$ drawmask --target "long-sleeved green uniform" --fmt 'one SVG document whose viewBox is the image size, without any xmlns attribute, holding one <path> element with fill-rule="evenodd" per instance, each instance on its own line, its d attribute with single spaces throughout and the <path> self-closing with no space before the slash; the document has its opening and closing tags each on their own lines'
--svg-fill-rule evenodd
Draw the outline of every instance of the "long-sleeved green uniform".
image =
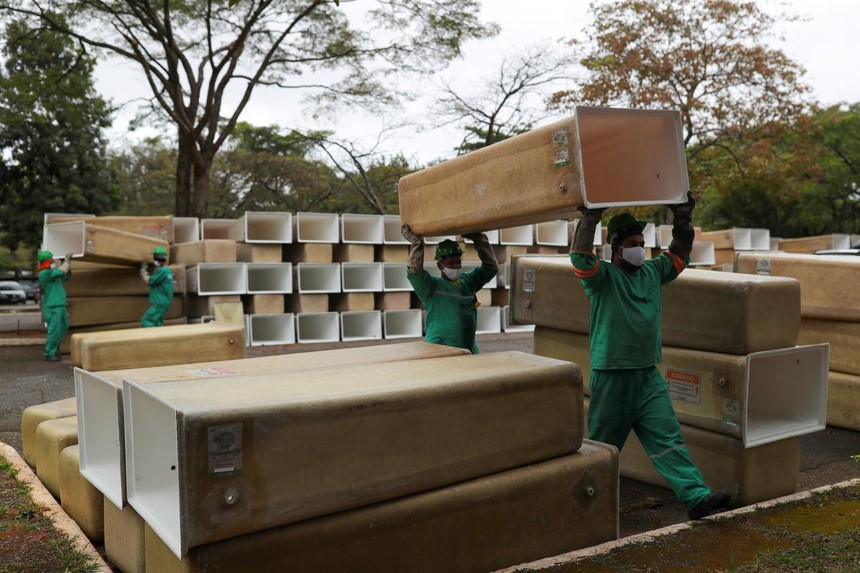
<svg viewBox="0 0 860 573">
<path fill-rule="evenodd" d="M 433 276 L 423 269 L 417 272 L 407 269 L 407 277 L 415 292 L 423 303 L 427 311 L 425 340 L 429 342 L 467 349 L 474 354 L 480 353 L 476 343 L 477 317 L 477 292 L 496 275 L 497 270 L 486 264 L 461 274 L 455 281 Z"/>
<path fill-rule="evenodd" d="M 154 272 L 150 275 L 148 285 L 150 287 L 149 298 L 150 306 L 142 317 L 140 322 L 142 327 L 151 327 L 162 326 L 164 317 L 173 301 L 174 289 L 173 281 L 174 281 L 173 273 L 168 266 L 163 265 L 156 268 Z"/>
<path fill-rule="evenodd" d="M 689 511 L 711 493 L 700 472 L 690 458 L 668 392 L 668 386 L 656 366 L 662 359 L 662 286 L 675 279 L 690 260 L 668 252 L 646 262 L 633 274 L 591 254 L 571 252 L 570 259 L 590 301 L 590 400 L 588 418 L 589 438 L 622 448 L 631 429 L 635 431 L 655 467 Z"/>
<path fill-rule="evenodd" d="M 61 342 L 69 327 L 69 316 L 66 304 L 66 294 L 63 282 L 69 280 L 69 274 L 58 269 L 47 268 L 41 271 L 38 276 L 42 291 L 42 314 L 47 326 L 45 350 L 45 357 L 58 355 Z"/>
</svg>

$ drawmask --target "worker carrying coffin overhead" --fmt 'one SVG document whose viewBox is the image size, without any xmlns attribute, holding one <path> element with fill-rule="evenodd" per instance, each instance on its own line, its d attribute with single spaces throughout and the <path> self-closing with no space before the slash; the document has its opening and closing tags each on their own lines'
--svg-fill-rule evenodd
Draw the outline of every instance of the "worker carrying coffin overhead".
<svg viewBox="0 0 860 573">
<path fill-rule="evenodd" d="M 643 230 L 646 224 L 625 212 L 610 218 L 607 229 L 607 241 L 611 246 L 611 261 L 603 261 L 593 254 L 593 236 L 604 209 L 580 209 L 583 214 L 572 239 L 570 259 L 590 302 L 590 398 L 588 425 L 590 439 L 614 445 L 621 451 L 631 429 L 635 432 L 657 471 L 663 476 L 686 509 L 690 519 L 699 519 L 729 504 L 732 497 L 724 490 L 712 491 L 689 455 L 668 392 L 668 386 L 656 366 L 662 359 L 662 286 L 675 279 L 689 263 L 694 237 L 691 219 L 695 201 L 689 192 L 687 203 L 669 206 L 674 216 L 671 243 L 668 250 L 654 259 L 646 260 Z"/>
<path fill-rule="evenodd" d="M 475 294 L 497 275 L 498 265 L 493 250 L 485 234 L 479 233 L 464 235 L 466 239 L 472 240 L 481 261 L 481 266 L 462 273 L 462 250 L 457 242 L 447 239 L 436 245 L 435 260 L 443 276 L 436 278 L 424 270 L 424 242 L 422 237 L 412 232 L 408 225 L 402 225 L 402 235 L 410 244 L 407 278 L 427 310 L 425 341 L 469 350 L 474 354 L 480 353 L 476 341 L 478 300 Z"/>
<path fill-rule="evenodd" d="M 72 255 L 67 253 L 61 265 L 57 266 L 52 253 L 46 250 L 42 250 L 37 254 L 38 268 L 38 279 L 41 285 L 42 297 L 41 304 L 43 318 L 46 324 L 45 358 L 49 361 L 61 361 L 59 351 L 60 345 L 69 328 L 69 319 L 64 282 L 69 280 L 71 272 L 70 263 Z"/>
<path fill-rule="evenodd" d="M 150 276 L 147 262 L 142 263 L 140 269 L 141 279 L 150 287 L 149 298 L 150 305 L 140 321 L 142 327 L 153 327 L 162 326 L 164 317 L 173 301 L 174 291 L 174 276 L 167 264 L 167 250 L 163 247 L 154 247 L 153 254 L 155 269 Z"/>
</svg>

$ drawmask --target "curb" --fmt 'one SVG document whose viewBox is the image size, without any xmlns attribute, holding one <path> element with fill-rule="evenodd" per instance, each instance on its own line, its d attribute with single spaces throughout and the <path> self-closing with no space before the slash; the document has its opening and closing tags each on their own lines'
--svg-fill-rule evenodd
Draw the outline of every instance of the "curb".
<svg viewBox="0 0 860 573">
<path fill-rule="evenodd" d="M 73 547 L 90 558 L 95 566 L 94 573 L 113 573 L 111 569 L 79 527 L 63 510 L 52 494 L 48 491 L 15 449 L 4 443 L 0 442 L 0 455 L 4 456 L 18 471 L 17 479 L 30 488 L 30 495 L 34 502 L 45 507 L 45 514 L 51 519 L 55 528 L 69 538 Z"/>
<path fill-rule="evenodd" d="M 493 573 L 521 573 L 525 571 L 546 571 L 564 565 L 570 565 L 582 560 L 606 554 L 617 548 L 647 542 L 660 537 L 696 527 L 696 522 L 691 521 L 672 525 L 659 529 L 630 536 L 598 545 L 498 570 Z M 850 480 L 797 493 L 724 512 L 719 513 L 703 518 L 709 521 L 720 521 L 761 509 L 772 507 L 808 498 L 814 494 L 828 491 L 833 489 L 850 487 L 860 484 L 860 477 Z"/>
</svg>

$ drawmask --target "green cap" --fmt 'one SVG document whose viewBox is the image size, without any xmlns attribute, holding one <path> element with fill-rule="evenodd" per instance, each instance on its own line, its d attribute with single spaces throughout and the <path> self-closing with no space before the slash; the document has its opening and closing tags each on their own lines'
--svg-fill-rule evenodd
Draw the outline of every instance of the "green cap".
<svg viewBox="0 0 860 573">
<path fill-rule="evenodd" d="M 162 256 L 167 257 L 168 254 L 166 249 L 164 247 L 158 246 L 159 247 L 155 247 L 152 254 L 155 256 Z"/>
<path fill-rule="evenodd" d="M 461 256 L 463 252 L 457 242 L 450 239 L 445 239 L 436 246 L 435 255 L 435 260 L 440 261 L 449 256 Z"/>
<path fill-rule="evenodd" d="M 618 237 L 621 236 L 621 232 L 624 231 L 623 236 L 625 237 L 634 234 L 641 234 L 648 222 L 637 220 L 631 213 L 624 212 L 611 218 L 607 226 L 607 240 L 609 244 L 613 244 Z"/>
<path fill-rule="evenodd" d="M 43 262 L 47 260 L 53 259 L 53 255 L 51 251 L 43 250 L 38 252 L 37 257 L 38 262 Z"/>
</svg>

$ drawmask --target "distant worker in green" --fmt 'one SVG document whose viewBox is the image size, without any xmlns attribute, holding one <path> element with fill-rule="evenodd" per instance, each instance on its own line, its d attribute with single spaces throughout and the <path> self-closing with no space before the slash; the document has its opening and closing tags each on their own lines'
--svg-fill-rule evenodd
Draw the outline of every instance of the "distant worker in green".
<svg viewBox="0 0 860 573">
<path fill-rule="evenodd" d="M 492 248 L 486 235 L 481 233 L 470 234 L 462 236 L 472 241 L 481 261 L 481 266 L 462 273 L 462 250 L 457 242 L 449 239 L 444 240 L 436 246 L 435 259 L 442 277 L 434 277 L 424 270 L 424 242 L 422 237 L 413 233 L 408 225 L 402 225 L 402 235 L 411 244 L 407 266 L 407 278 L 426 309 L 426 341 L 469 350 L 474 354 L 480 353 L 476 341 L 478 300 L 476 294 L 483 286 L 494 278 L 498 271 L 498 265 Z"/>
<path fill-rule="evenodd" d="M 140 322 L 142 327 L 155 327 L 163 325 L 164 317 L 173 301 L 174 291 L 174 276 L 167 264 L 167 250 L 163 247 L 155 247 L 153 253 L 155 269 L 151 275 L 148 271 L 148 265 L 146 261 L 141 264 L 140 275 L 144 282 L 150 287 L 149 298 L 150 306 L 142 317 Z"/>
<path fill-rule="evenodd" d="M 672 240 L 669 249 L 656 258 L 647 260 L 643 231 L 646 223 L 625 212 L 611 218 L 607 227 L 607 240 L 611 247 L 611 261 L 601 261 L 593 252 L 594 233 L 604 209 L 581 209 L 583 215 L 572 239 L 570 259 L 590 302 L 590 400 L 587 423 L 590 439 L 614 445 L 621 451 L 631 429 L 635 432 L 655 468 L 666 480 L 686 509 L 689 519 L 700 519 L 730 504 L 731 496 L 724 490 L 712 491 L 691 459 L 672 405 L 667 385 L 656 365 L 662 361 L 662 286 L 675 279 L 689 263 L 694 237 L 691 219 L 695 201 L 689 191 L 686 203 L 668 206 L 673 213 Z"/>
<path fill-rule="evenodd" d="M 59 351 L 60 345 L 69 328 L 69 319 L 64 282 L 69 280 L 71 272 L 70 263 L 72 255 L 68 253 L 62 263 L 58 268 L 51 252 L 44 249 L 37 254 L 38 266 L 38 279 L 41 285 L 42 297 L 42 315 L 47 327 L 45 349 L 45 357 L 47 361 L 61 361 Z"/>
</svg>

